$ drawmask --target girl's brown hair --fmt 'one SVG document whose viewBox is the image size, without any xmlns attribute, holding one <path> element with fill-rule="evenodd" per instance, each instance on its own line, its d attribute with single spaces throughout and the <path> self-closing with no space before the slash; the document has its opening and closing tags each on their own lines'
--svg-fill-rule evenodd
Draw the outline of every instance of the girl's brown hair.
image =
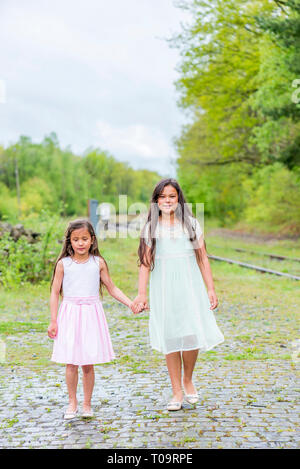
<svg viewBox="0 0 300 469">
<path fill-rule="evenodd" d="M 153 270 L 154 268 L 156 245 L 155 233 L 161 211 L 158 207 L 158 199 L 166 186 L 170 185 L 176 189 L 178 196 L 178 204 L 174 215 L 180 220 L 182 224 L 188 231 L 190 240 L 193 244 L 197 261 L 199 263 L 203 262 L 201 251 L 197 242 L 195 228 L 192 223 L 190 217 L 194 218 L 187 204 L 180 186 L 176 180 L 172 178 L 167 178 L 162 180 L 155 186 L 150 203 L 150 208 L 148 212 L 147 220 L 141 232 L 140 242 L 138 250 L 139 262 L 139 266 L 143 264 Z M 145 237 L 148 236 L 149 242 L 151 239 L 151 246 L 149 256 L 146 256 L 146 248 Z M 149 227 L 147 235 L 146 231 L 146 227 Z M 206 244 L 204 239 L 204 245 L 206 250 Z"/>
<path fill-rule="evenodd" d="M 87 229 L 92 239 L 92 243 L 90 247 L 89 252 L 92 256 L 97 256 L 104 260 L 105 263 L 108 269 L 106 261 L 100 253 L 97 240 L 94 229 L 92 225 L 88 220 L 84 219 L 78 219 L 70 222 L 65 232 L 63 246 L 61 251 L 56 261 L 53 272 L 51 281 L 50 288 L 51 289 L 56 271 L 57 263 L 63 258 L 74 255 L 74 251 L 71 244 L 71 235 L 73 231 L 78 229 L 85 228 Z M 103 284 L 100 277 L 100 292 L 102 298 L 103 296 Z M 62 296 L 62 285 L 61 287 L 60 293 Z"/>
</svg>

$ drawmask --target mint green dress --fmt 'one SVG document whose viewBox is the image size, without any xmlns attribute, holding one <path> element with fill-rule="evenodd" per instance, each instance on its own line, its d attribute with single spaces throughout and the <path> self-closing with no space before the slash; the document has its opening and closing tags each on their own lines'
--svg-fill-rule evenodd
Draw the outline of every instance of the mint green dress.
<svg viewBox="0 0 300 469">
<path fill-rule="evenodd" d="M 150 302 L 149 325 L 150 346 L 166 355 L 173 352 L 198 349 L 206 352 L 224 341 L 224 337 L 217 324 L 213 312 L 210 308 L 210 303 L 205 285 L 196 258 L 194 250 L 186 229 L 182 227 L 181 223 L 177 223 L 173 226 L 168 226 L 159 222 L 155 233 L 156 243 L 155 266 L 150 274 L 149 297 Z M 196 231 L 197 240 L 203 235 L 198 221 L 194 218 L 190 217 Z M 148 238 L 149 222 L 146 226 L 145 242 L 150 247 L 152 242 Z"/>
</svg>

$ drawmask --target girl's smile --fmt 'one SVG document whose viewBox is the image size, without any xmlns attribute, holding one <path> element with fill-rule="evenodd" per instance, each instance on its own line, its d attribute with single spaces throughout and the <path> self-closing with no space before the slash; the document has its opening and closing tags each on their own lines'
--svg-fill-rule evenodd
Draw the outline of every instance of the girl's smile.
<svg viewBox="0 0 300 469">
<path fill-rule="evenodd" d="M 169 214 L 170 212 L 174 212 L 177 206 L 178 202 L 178 197 L 177 190 L 171 185 L 167 185 L 169 186 L 165 186 L 161 194 L 159 195 L 158 200 L 158 205 L 160 210 L 164 213 Z"/>
</svg>

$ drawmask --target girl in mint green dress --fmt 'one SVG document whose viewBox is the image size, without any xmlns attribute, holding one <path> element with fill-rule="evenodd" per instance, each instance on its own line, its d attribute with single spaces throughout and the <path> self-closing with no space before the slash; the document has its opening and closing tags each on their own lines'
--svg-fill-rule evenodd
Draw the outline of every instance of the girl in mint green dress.
<svg viewBox="0 0 300 469">
<path fill-rule="evenodd" d="M 195 404 L 198 399 L 198 394 L 192 382 L 192 375 L 199 350 L 208 351 L 225 340 L 216 322 L 213 311 L 218 304 L 202 231 L 199 223 L 192 215 L 186 204 L 182 191 L 175 179 L 165 179 L 159 182 L 154 190 L 147 221 L 142 231 L 139 249 L 140 266 L 139 281 L 139 293 L 134 302 L 148 308 L 147 285 L 150 276 L 150 302 L 149 327 L 150 345 L 154 349 L 165 354 L 173 390 L 173 397 L 168 405 L 168 410 L 180 410 L 184 396 L 189 403 Z M 181 370 L 183 366 L 183 384 L 181 380 Z"/>
</svg>

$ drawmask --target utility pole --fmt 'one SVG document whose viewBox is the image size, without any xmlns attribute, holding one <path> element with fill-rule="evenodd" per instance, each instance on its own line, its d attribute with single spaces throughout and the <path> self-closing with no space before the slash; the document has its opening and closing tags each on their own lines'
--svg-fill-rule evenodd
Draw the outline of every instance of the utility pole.
<svg viewBox="0 0 300 469">
<path fill-rule="evenodd" d="M 16 189 L 18 205 L 18 218 L 20 218 L 21 214 L 21 210 L 20 191 L 19 174 L 18 165 L 18 161 L 16 155 L 16 149 L 14 146 L 14 157 L 15 171 Z"/>
</svg>

